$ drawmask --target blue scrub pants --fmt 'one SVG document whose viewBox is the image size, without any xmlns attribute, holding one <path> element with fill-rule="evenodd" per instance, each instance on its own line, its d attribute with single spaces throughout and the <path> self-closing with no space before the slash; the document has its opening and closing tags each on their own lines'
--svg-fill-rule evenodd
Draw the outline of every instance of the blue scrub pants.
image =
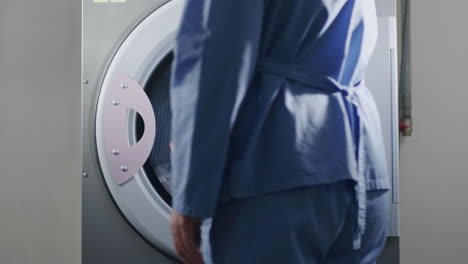
<svg viewBox="0 0 468 264">
<path fill-rule="evenodd" d="M 388 190 L 367 191 L 367 207 L 366 230 L 362 237 L 361 249 L 353 250 L 353 237 L 357 223 L 357 209 L 354 191 L 354 183 L 350 181 L 342 181 L 337 183 L 304 187 L 282 191 L 245 199 L 236 199 L 220 205 L 213 220 L 205 222 L 202 228 L 202 236 L 203 240 L 202 249 L 205 263 L 228 264 L 334 264 L 373 264 L 383 249 L 385 242 L 389 208 Z"/>
</svg>

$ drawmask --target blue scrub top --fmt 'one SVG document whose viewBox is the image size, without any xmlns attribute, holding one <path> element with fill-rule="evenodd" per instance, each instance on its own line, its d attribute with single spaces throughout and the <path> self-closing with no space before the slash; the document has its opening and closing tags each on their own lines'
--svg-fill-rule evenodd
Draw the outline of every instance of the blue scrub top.
<svg viewBox="0 0 468 264">
<path fill-rule="evenodd" d="M 365 71 L 377 39 L 377 20 L 374 0 L 188 0 L 177 36 L 171 82 L 172 136 L 175 147 L 172 155 L 173 171 L 173 209 L 183 214 L 205 218 L 212 217 L 220 200 L 225 196 L 249 197 L 283 189 L 309 185 L 331 183 L 343 180 L 354 180 L 359 204 L 360 234 L 364 231 L 365 203 L 365 190 L 390 188 L 387 174 L 385 154 L 379 116 L 374 100 L 363 80 Z"/>
</svg>

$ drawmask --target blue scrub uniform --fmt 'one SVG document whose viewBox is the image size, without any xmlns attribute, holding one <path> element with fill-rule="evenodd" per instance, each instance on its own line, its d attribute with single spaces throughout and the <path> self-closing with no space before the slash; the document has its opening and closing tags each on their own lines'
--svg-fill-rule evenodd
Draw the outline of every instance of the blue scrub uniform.
<svg viewBox="0 0 468 264">
<path fill-rule="evenodd" d="M 361 249 L 365 235 L 368 204 L 367 191 L 389 189 L 389 183 L 380 120 L 374 100 L 363 80 L 365 71 L 377 39 L 377 20 L 374 0 L 187 0 L 181 25 L 177 33 L 171 82 L 172 136 L 175 147 L 172 155 L 173 169 L 173 209 L 182 214 L 204 218 L 219 217 L 217 210 L 220 203 L 234 199 L 255 201 L 256 197 L 306 186 L 326 185 L 346 181 L 353 182 L 352 194 L 356 203 L 355 225 L 347 225 L 352 235 L 352 249 Z M 321 201 L 325 207 L 333 206 L 325 196 Z M 280 241 L 285 245 L 291 241 Z"/>
<path fill-rule="evenodd" d="M 317 185 L 276 192 L 246 199 L 235 199 L 220 205 L 212 221 L 206 221 L 203 227 L 203 240 L 202 251 L 206 264 L 236 264 L 240 263 L 253 264 L 271 263 L 312 264 L 373 264 L 382 251 L 386 240 L 386 222 L 389 210 L 388 191 L 384 190 L 367 191 L 368 200 L 367 204 L 368 212 L 366 216 L 367 228 L 362 238 L 362 245 L 357 251 L 352 248 L 354 236 L 353 231 L 356 224 L 355 212 L 357 208 L 353 193 L 354 183 L 345 181 L 337 183 Z"/>
</svg>

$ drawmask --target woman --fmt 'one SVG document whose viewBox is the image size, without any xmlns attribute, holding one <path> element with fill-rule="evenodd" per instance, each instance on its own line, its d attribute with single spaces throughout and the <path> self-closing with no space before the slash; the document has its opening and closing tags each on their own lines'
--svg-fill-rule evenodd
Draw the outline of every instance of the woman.
<svg viewBox="0 0 468 264">
<path fill-rule="evenodd" d="M 383 248 L 386 235 L 388 182 L 379 116 L 373 99 L 363 80 L 366 67 L 375 45 L 377 33 L 377 22 L 374 0 L 188 0 L 177 37 L 171 92 L 174 150 L 172 158 L 174 171 L 172 228 L 175 247 L 184 263 L 347 263 L 373 263 Z M 198 253 L 201 220 L 207 220 L 203 228 L 203 253 Z"/>
</svg>

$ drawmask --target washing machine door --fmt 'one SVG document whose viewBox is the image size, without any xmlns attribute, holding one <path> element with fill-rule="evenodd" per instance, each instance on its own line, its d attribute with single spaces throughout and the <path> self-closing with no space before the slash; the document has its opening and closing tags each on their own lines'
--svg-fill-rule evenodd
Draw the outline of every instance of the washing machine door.
<svg viewBox="0 0 468 264">
<path fill-rule="evenodd" d="M 171 51 L 174 43 L 175 33 L 179 24 L 183 7 L 183 0 L 173 0 L 156 10 L 139 24 L 128 36 L 114 56 L 106 72 L 99 95 L 96 119 L 96 139 L 98 155 L 106 185 L 121 212 L 135 229 L 151 243 L 168 254 L 175 256 L 171 238 L 169 218 L 171 210 L 170 203 L 170 122 L 171 116 L 169 100 L 169 83 L 172 58 Z"/>
</svg>

